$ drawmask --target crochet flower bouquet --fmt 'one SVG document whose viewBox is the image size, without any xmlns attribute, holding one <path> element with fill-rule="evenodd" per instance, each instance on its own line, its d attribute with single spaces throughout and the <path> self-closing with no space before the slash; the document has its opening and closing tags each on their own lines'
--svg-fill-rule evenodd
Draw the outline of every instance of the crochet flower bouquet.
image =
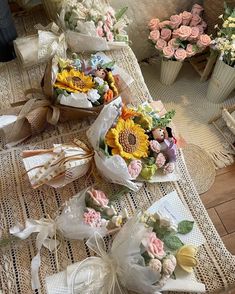
<svg viewBox="0 0 235 294">
<path fill-rule="evenodd" d="M 36 244 L 38 250 L 37 254 L 32 260 L 32 285 L 33 289 L 37 289 L 41 286 L 38 277 L 38 272 L 40 265 L 40 252 L 42 247 L 48 248 L 51 252 L 56 249 L 61 241 L 61 239 L 58 240 L 58 235 L 71 240 L 80 240 L 87 239 L 97 233 L 101 236 L 104 236 L 120 228 L 123 222 L 128 216 L 127 210 L 124 209 L 119 215 L 111 203 L 109 199 L 104 192 L 90 187 L 80 192 L 64 203 L 62 212 L 54 219 L 43 218 L 38 220 L 27 219 L 24 228 L 20 223 L 10 229 L 12 235 L 21 239 L 26 239 L 33 233 L 37 233 Z"/>
<path fill-rule="evenodd" d="M 60 14 L 60 21 L 65 32 L 69 48 L 74 52 L 109 50 L 121 48 L 126 46 L 128 42 L 128 36 L 125 29 L 129 22 L 125 14 L 127 7 L 125 7 L 116 12 L 114 10 L 105 0 L 88 0 L 84 1 L 65 1 Z"/>
<path fill-rule="evenodd" d="M 23 105 L 3 111 L 5 121 L 3 127 L 3 133 L 7 143 L 16 144 L 31 136 L 42 132 L 46 127 L 48 123 L 53 125 L 70 120 L 74 120 L 97 116 L 105 104 L 109 103 L 121 94 L 127 99 L 126 102 L 130 102 L 130 97 L 128 87 L 134 80 L 122 69 L 116 65 L 114 61 L 110 59 L 103 53 L 97 53 L 86 59 L 79 58 L 75 53 L 72 59 L 62 59 L 57 56 L 53 58 L 52 62 L 48 63 L 42 83 L 42 89 L 31 89 L 27 94 L 40 95 L 25 101 Z"/>
<path fill-rule="evenodd" d="M 161 291 L 174 291 L 185 292 L 189 291 L 200 292 L 205 292 L 205 286 L 197 282 L 192 270 L 198 263 L 196 258 L 197 248 L 195 245 L 184 244 L 183 240 L 185 236 L 191 242 L 195 243 L 193 236 L 195 233 L 201 235 L 197 228 L 194 228 L 194 222 L 184 219 L 178 222 L 174 222 L 175 210 L 171 210 L 171 215 L 163 213 L 161 208 L 153 213 L 140 213 L 128 220 L 114 238 L 108 252 L 101 236 L 97 233 L 86 242 L 87 246 L 96 253 L 96 257 L 90 257 L 80 262 L 68 266 L 65 271 L 46 278 L 47 294 L 66 293 L 82 294 L 91 293 L 126 293 L 128 290 L 136 293 L 147 294 L 155 294 Z M 166 197 L 176 196 L 177 201 L 182 209 L 182 213 L 185 214 L 185 208 L 175 192 L 173 196 L 169 194 Z"/>
<path fill-rule="evenodd" d="M 167 112 L 162 116 L 159 115 L 159 110 L 154 109 L 154 103 L 150 104 L 146 102 L 140 105 L 136 108 L 123 106 L 119 98 L 102 110 L 94 123 L 87 132 L 88 138 L 95 152 L 94 159 L 98 170 L 104 177 L 111 181 L 128 187 L 133 190 L 137 190 L 138 186 L 137 181 L 144 181 L 156 182 L 165 181 L 173 181 L 178 179 L 178 175 L 176 169 L 176 154 L 177 150 L 176 143 L 172 128 L 169 127 L 174 111 Z"/>
</svg>

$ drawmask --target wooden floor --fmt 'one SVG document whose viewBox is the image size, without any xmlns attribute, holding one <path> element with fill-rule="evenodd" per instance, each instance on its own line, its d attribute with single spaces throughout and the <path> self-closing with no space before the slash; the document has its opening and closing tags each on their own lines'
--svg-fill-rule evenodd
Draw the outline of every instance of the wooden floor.
<svg viewBox="0 0 235 294">
<path fill-rule="evenodd" d="M 231 253 L 235 255 L 235 163 L 234 165 L 218 170 L 215 181 L 213 185 L 209 191 L 201 195 L 200 195 L 210 217 L 223 241 L 227 248 Z"/>
</svg>

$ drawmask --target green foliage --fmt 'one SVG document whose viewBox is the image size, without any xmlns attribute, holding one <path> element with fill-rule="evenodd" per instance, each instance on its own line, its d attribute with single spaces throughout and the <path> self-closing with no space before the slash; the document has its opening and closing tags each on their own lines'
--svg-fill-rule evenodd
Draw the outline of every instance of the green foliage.
<svg viewBox="0 0 235 294">
<path fill-rule="evenodd" d="M 129 7 L 124 7 L 122 8 L 118 11 L 116 12 L 115 17 L 118 22 L 122 17 L 123 17 L 126 12 L 128 8 Z"/>
<path fill-rule="evenodd" d="M 178 224 L 178 228 L 177 232 L 181 234 L 186 234 L 192 231 L 194 223 L 193 221 L 184 220 L 182 221 Z"/>
<path fill-rule="evenodd" d="M 167 112 L 164 116 L 159 119 L 154 119 L 153 122 L 153 128 L 159 127 L 163 128 L 167 126 L 168 126 L 175 114 L 175 110 L 170 110 L 172 111 Z"/>
<path fill-rule="evenodd" d="M 172 250 L 177 250 L 185 244 L 175 235 L 169 234 L 171 235 L 166 235 L 164 238 L 164 242 L 167 247 Z"/>
</svg>

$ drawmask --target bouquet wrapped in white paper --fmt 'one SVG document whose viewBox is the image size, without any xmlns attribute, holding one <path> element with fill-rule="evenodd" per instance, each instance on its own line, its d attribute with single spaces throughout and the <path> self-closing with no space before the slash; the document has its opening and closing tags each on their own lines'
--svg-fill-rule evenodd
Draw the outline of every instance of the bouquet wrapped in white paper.
<svg viewBox="0 0 235 294">
<path fill-rule="evenodd" d="M 145 102 L 136 108 L 123 106 L 120 99 L 116 101 L 104 108 L 93 124 L 87 132 L 88 139 L 95 152 L 94 158 L 97 168 L 104 177 L 110 181 L 127 187 L 135 191 L 138 191 L 138 182 L 146 181 L 153 182 L 175 181 L 179 179 L 176 162 L 176 154 L 177 150 L 176 143 L 172 130 L 169 126 L 175 111 L 167 112 L 161 116 L 159 110 L 154 108 L 156 104 L 154 102 L 150 104 Z"/>
<path fill-rule="evenodd" d="M 11 234 L 21 239 L 26 239 L 33 233 L 38 233 L 36 240 L 36 244 L 38 251 L 37 255 L 32 260 L 32 286 L 34 290 L 40 287 L 38 272 L 40 265 L 40 251 L 43 246 L 51 250 L 55 250 L 60 243 L 56 237 L 57 232 L 60 232 L 64 238 L 80 240 L 87 239 L 97 233 L 101 236 L 105 236 L 106 234 L 111 233 L 118 229 L 122 223 L 122 221 L 128 217 L 127 211 L 125 210 L 120 214 L 118 214 L 103 191 L 90 188 L 88 188 L 73 196 L 69 201 L 64 204 L 61 214 L 53 220 L 51 219 L 43 219 L 37 220 L 27 219 L 26 222 L 25 227 L 19 224 L 10 229 Z"/>
<path fill-rule="evenodd" d="M 35 26 L 38 31 L 37 35 L 28 36 L 22 37 L 17 38 L 14 42 L 14 46 L 17 57 L 23 67 L 27 67 L 39 64 L 40 63 L 46 62 L 55 55 L 59 55 L 62 59 L 66 57 L 67 44 L 66 42 L 64 33 L 60 31 L 59 27 L 54 23 L 52 23 L 45 27 L 39 24 Z"/>
<path fill-rule="evenodd" d="M 66 38 L 70 49 L 75 52 L 108 50 L 121 48 L 128 45 L 128 36 L 124 29 L 128 25 L 128 20 L 125 14 L 127 7 L 121 9 L 117 12 L 104 0 L 96 0 L 88 1 L 72 1 L 64 2 L 60 15 L 60 21 L 66 33 Z"/>
<path fill-rule="evenodd" d="M 197 282 L 193 273 L 193 267 L 197 265 L 197 261 L 195 255 L 198 249 L 193 245 L 184 245 L 179 236 L 180 235 L 190 235 L 192 230 L 199 231 L 193 228 L 194 224 L 193 221 L 183 220 L 176 224 L 170 216 L 156 210 L 154 214 L 138 214 L 129 220 L 122 228 L 115 237 L 109 251 L 105 252 L 105 245 L 101 236 L 97 233 L 87 241 L 87 246 L 97 254 L 97 257 L 90 257 L 78 263 L 68 266 L 66 271 L 51 276 L 46 279 L 47 294 L 67 293 L 80 294 L 94 293 L 95 294 L 105 293 L 109 294 L 114 293 L 126 293 L 125 290 L 128 290 L 143 294 L 156 294 L 162 291 L 176 291 L 205 292 L 205 285 Z M 178 199 L 176 193 L 176 198 L 182 204 L 177 203 L 182 207 L 183 203 Z M 175 195 L 170 195 L 170 198 L 175 198 Z M 183 213 L 185 212 L 185 208 L 183 208 Z"/>
<path fill-rule="evenodd" d="M 173 114 L 171 111 L 160 117 L 157 111 L 154 111 L 151 105 L 145 103 L 137 109 L 123 107 L 121 96 L 104 106 L 104 107 L 91 127 L 87 130 L 87 138 L 92 148 L 87 146 L 79 140 L 75 139 L 73 144 L 64 144 L 54 145 L 54 149 L 27 151 L 23 152 L 23 161 L 31 183 L 34 189 L 46 183 L 56 188 L 61 187 L 81 177 L 86 173 L 93 162 L 101 175 L 110 182 L 125 186 L 133 191 L 137 191 L 143 181 L 155 182 L 174 181 L 179 179 L 176 162 L 176 145 L 171 128 L 162 127 L 168 125 Z M 136 116 L 136 121 L 132 120 Z M 155 127 L 152 128 L 154 122 Z"/>
</svg>

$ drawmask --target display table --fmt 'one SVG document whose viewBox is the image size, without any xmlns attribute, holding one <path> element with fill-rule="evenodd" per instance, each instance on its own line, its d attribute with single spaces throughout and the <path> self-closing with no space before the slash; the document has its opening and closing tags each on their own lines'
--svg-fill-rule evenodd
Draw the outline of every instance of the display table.
<svg viewBox="0 0 235 294">
<path fill-rule="evenodd" d="M 54 218 L 62 204 L 72 196 L 98 179 L 83 177 L 61 189 L 57 190 L 44 186 L 35 190 L 31 188 L 28 178 L 25 172 L 20 154 L 24 150 L 28 148 L 50 148 L 53 143 L 67 142 L 76 137 L 82 140 L 86 140 L 85 131 L 89 125 L 89 121 L 60 124 L 55 128 L 51 127 L 42 134 L 29 140 L 19 147 L 1 151 L 0 156 L 0 176 L 1 180 L 0 191 L 0 222 L 4 233 L 17 222 L 24 223 L 27 218 L 38 219 L 45 217 Z M 138 209 L 146 209 L 154 202 L 175 189 L 182 201 L 191 212 L 206 240 L 205 244 L 201 246 L 198 254 L 199 264 L 195 270 L 198 280 L 206 285 L 207 292 L 220 291 L 232 286 L 235 282 L 235 259 L 225 248 L 206 211 L 195 188 L 187 170 L 181 149 L 179 150 L 178 162 L 181 178 L 178 182 L 173 182 L 157 184 L 146 184 L 136 193 L 127 193 L 116 203 L 116 207 L 119 211 L 125 207 L 132 216 Z M 31 289 L 31 259 L 37 252 L 33 236 L 30 240 L 18 242 L 5 249 L 0 255 L 0 288 L 6 293 L 28 294 L 34 293 Z M 42 261 L 40 271 L 41 289 L 36 293 L 45 293 L 45 277 L 65 269 L 69 264 L 79 261 L 93 254 L 89 250 L 83 241 L 68 241 L 60 239 L 61 243 L 57 252 L 51 253 L 44 248 L 41 252 Z M 0 104 L 3 108 L 8 103 L 23 99 L 23 90 L 33 84 L 39 84 L 45 65 L 38 66 L 23 72 L 15 60 L 11 64 L 1 65 L 1 75 L 5 77 L 5 86 L 8 90 L 8 99 L 6 104 L 6 92 L 0 92 Z M 120 51 L 110 52 L 106 54 L 113 59 L 133 77 L 135 81 L 130 88 L 136 103 L 146 100 L 151 100 L 149 92 L 144 82 L 138 63 L 131 49 L 127 48 Z M 113 185 L 102 182 L 101 186 L 112 189 Z M 162 97 L 153 97 L 153 99 L 159 99 Z M 1 145 L 4 149 L 4 141 Z"/>
</svg>

